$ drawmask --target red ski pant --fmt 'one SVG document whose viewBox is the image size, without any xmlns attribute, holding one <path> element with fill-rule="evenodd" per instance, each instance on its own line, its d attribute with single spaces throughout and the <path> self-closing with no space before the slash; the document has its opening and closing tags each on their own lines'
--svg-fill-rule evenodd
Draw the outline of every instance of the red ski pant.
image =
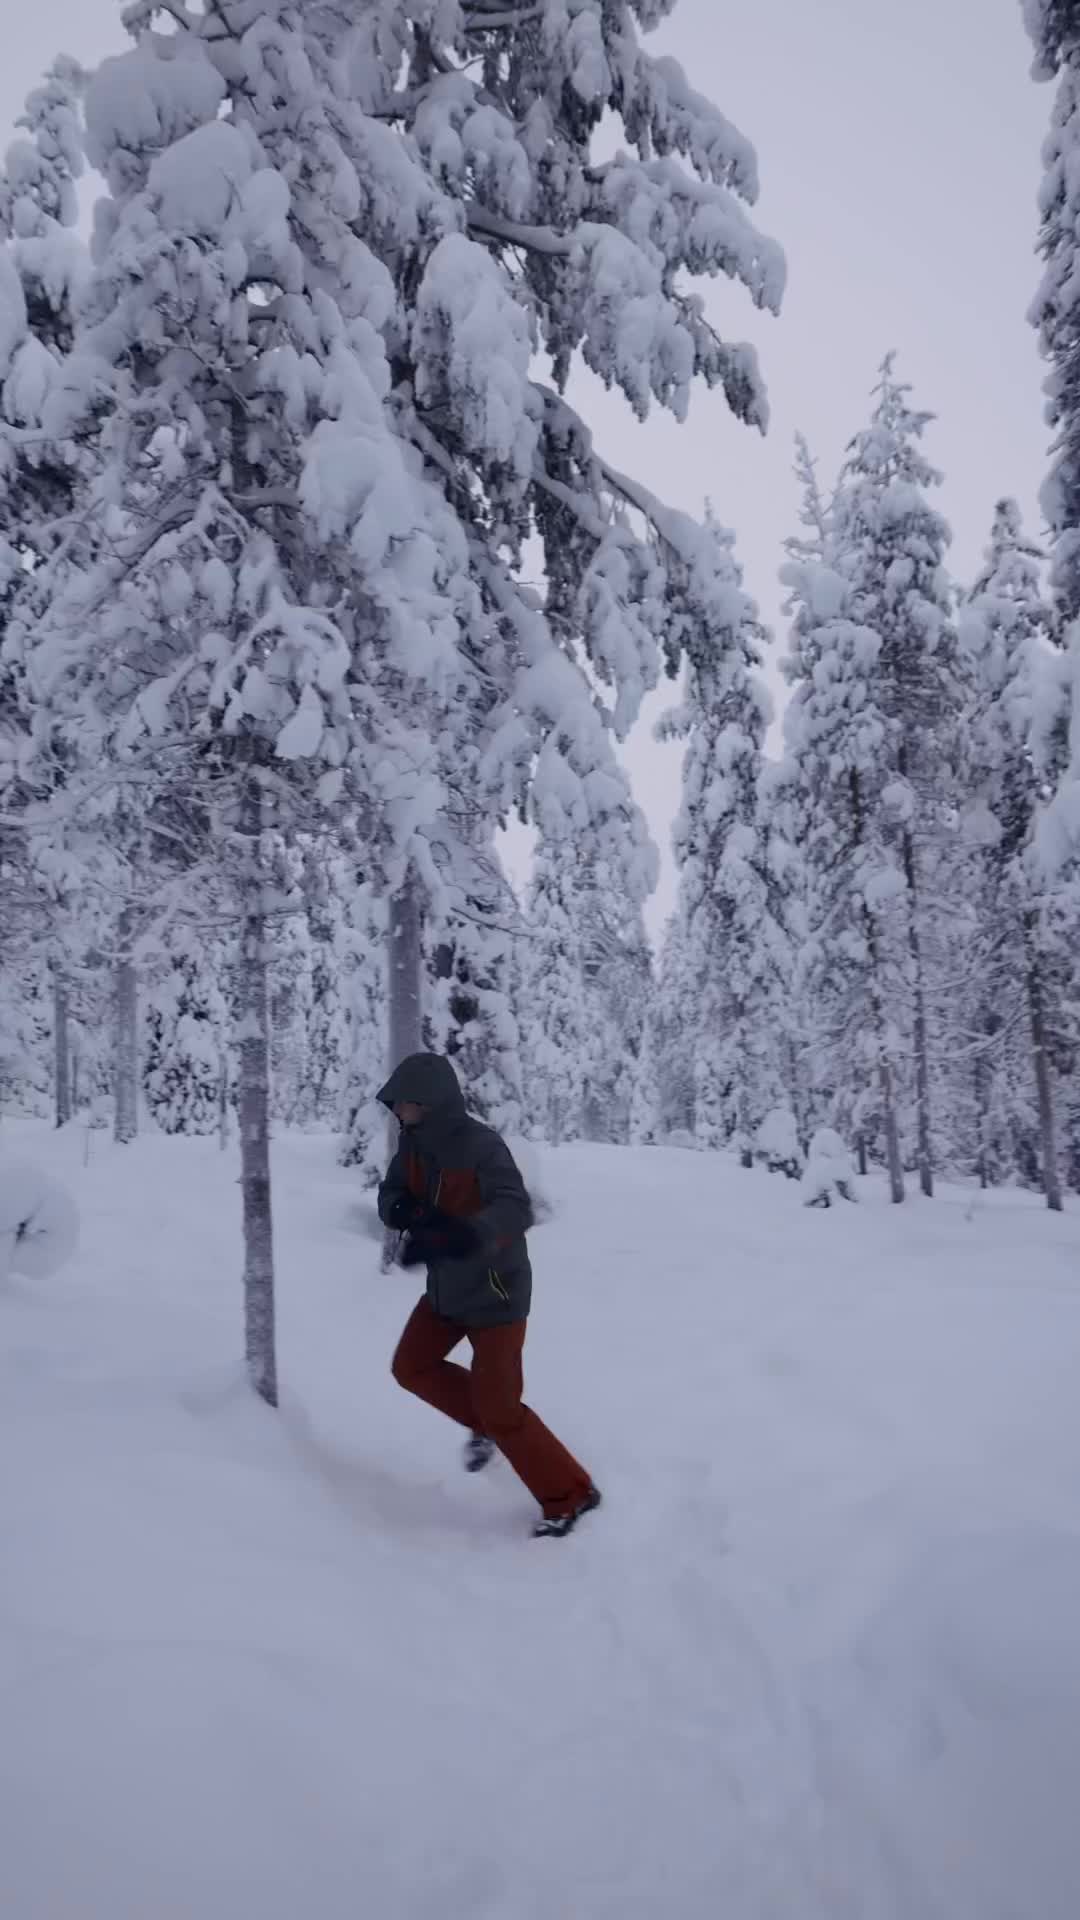
<svg viewBox="0 0 1080 1920">
<path fill-rule="evenodd" d="M 396 1382 L 467 1429 L 485 1433 L 496 1445 L 550 1518 L 575 1510 L 590 1489 L 590 1476 L 523 1401 L 523 1351 L 527 1322 L 472 1329 L 440 1318 L 422 1297 L 407 1322 L 391 1364 Z M 467 1337 L 473 1352 L 471 1371 L 448 1360 L 449 1353 Z"/>
</svg>

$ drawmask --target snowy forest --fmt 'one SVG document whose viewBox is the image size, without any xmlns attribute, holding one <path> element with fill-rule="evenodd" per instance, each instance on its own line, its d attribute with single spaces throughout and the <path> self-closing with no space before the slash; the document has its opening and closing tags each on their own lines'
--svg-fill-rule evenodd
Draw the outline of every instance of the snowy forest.
<svg viewBox="0 0 1080 1920">
<path fill-rule="evenodd" d="M 250 1300 L 268 1299 L 272 1270 L 268 1143 L 274 1126 L 338 1131 L 342 1160 L 370 1185 L 385 1158 L 385 1125 L 371 1099 L 389 1061 L 424 1045 L 455 1057 L 476 1113 L 526 1138 L 717 1147 L 796 1175 L 823 1129 L 900 1200 L 944 1177 L 1040 1190 L 1055 1211 L 1080 1184 L 1080 382 L 1073 327 L 1080 224 L 1080 7 L 1024 0 L 1040 76 L 1053 82 L 1034 301 L 1054 443 L 1039 528 L 991 494 L 979 576 L 954 578 L 922 407 L 888 341 L 866 343 L 881 372 L 838 472 L 824 473 L 805 441 L 793 450 L 805 504 L 777 565 L 788 601 L 785 629 L 766 631 L 733 533 L 705 501 L 696 521 L 608 462 L 572 393 L 580 367 L 623 395 L 638 420 L 664 407 L 693 431 L 694 391 L 716 388 L 749 434 L 767 430 L 769 402 L 755 351 L 716 331 L 697 289 L 705 276 L 726 279 L 734 328 L 746 303 L 782 314 L 785 256 L 754 222 L 758 162 L 743 134 L 645 41 L 673 0 L 382 0 L 340 8 L 298 0 L 137 0 L 123 9 L 130 46 L 89 72 L 60 57 L 30 95 L 0 186 L 0 1109 L 136 1132 L 240 1135 Z M 676 909 L 655 951 L 645 930 L 658 856 L 619 751 L 665 678 L 671 695 L 661 730 L 683 750 Z M 528 886 L 510 883 L 503 839 L 512 821 L 532 835 Z"/>
</svg>

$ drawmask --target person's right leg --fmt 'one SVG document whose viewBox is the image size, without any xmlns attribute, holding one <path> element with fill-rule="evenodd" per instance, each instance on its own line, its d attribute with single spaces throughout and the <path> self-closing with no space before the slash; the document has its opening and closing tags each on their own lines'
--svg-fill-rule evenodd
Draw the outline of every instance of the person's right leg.
<svg viewBox="0 0 1080 1920">
<path fill-rule="evenodd" d="M 413 1311 L 402 1334 L 392 1361 L 392 1374 L 398 1384 L 466 1428 L 473 1429 L 474 1422 L 469 1371 L 448 1360 L 447 1355 L 464 1339 L 464 1328 L 437 1316 L 423 1296 Z"/>
<path fill-rule="evenodd" d="M 523 1400 L 523 1348 L 527 1322 L 467 1330 L 474 1354 L 471 1381 L 471 1400 L 476 1426 L 490 1437 L 551 1520 L 578 1513 L 593 1492 L 591 1477 Z"/>
</svg>

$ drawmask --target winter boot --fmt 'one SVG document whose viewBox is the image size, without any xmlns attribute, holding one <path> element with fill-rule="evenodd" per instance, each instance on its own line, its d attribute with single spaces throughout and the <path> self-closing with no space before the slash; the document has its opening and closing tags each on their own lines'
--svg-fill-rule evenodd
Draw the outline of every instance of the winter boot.
<svg viewBox="0 0 1080 1920">
<path fill-rule="evenodd" d="M 494 1442 L 483 1432 L 473 1431 L 464 1446 L 464 1464 L 467 1472 L 476 1473 L 484 1469 L 490 1462 L 496 1450 Z"/>
<path fill-rule="evenodd" d="M 600 1506 L 602 1498 L 600 1491 L 593 1485 L 580 1504 L 569 1513 L 551 1517 L 545 1516 L 534 1525 L 533 1537 L 564 1537 L 572 1531 L 580 1519 Z"/>
</svg>

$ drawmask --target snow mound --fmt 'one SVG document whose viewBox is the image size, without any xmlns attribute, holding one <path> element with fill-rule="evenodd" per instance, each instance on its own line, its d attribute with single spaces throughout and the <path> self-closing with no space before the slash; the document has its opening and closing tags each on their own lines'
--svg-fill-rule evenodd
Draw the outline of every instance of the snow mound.
<svg viewBox="0 0 1080 1920">
<path fill-rule="evenodd" d="M 851 1156 L 840 1135 L 832 1128 L 821 1128 L 814 1134 L 802 1183 L 803 1205 L 829 1207 L 838 1197 L 852 1202 L 855 1198 Z"/>
<path fill-rule="evenodd" d="M 756 1141 L 756 1153 L 770 1172 L 782 1172 L 792 1179 L 797 1178 L 804 1168 L 795 1115 L 787 1108 L 775 1108 L 767 1115 L 759 1128 Z"/>
<path fill-rule="evenodd" d="M 0 1161 L 0 1279 L 13 1272 L 34 1279 L 49 1279 L 69 1261 L 78 1246 L 79 1214 L 70 1192 L 36 1167 L 16 1162 Z"/>
</svg>

